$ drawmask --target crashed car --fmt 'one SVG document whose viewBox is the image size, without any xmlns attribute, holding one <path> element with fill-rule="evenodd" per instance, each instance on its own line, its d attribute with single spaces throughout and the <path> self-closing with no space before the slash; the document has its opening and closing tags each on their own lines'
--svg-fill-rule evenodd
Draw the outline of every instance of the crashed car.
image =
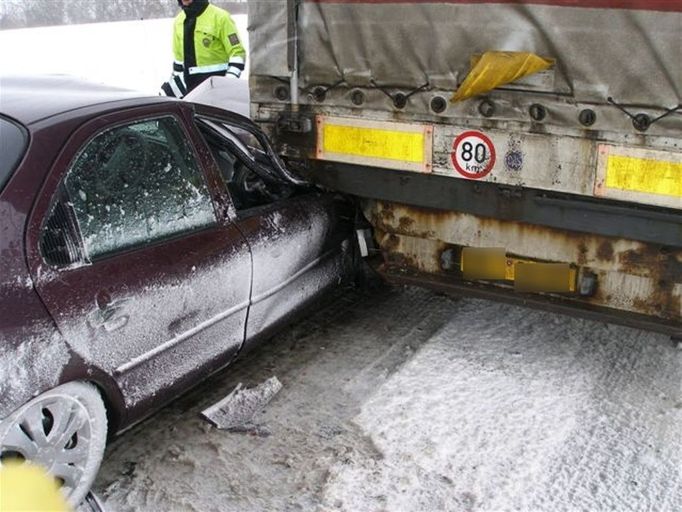
<svg viewBox="0 0 682 512">
<path fill-rule="evenodd" d="M 0 464 L 16 459 L 42 464 L 54 475 L 72 504 L 78 504 L 88 492 L 100 465 L 107 436 L 125 429 L 217 370 L 271 334 L 325 292 L 353 275 L 356 259 L 353 231 L 354 207 L 347 200 L 305 185 L 276 155 L 262 131 L 246 118 L 214 107 L 159 97 L 150 97 L 61 77 L 29 78 L 2 77 L 0 96 Z"/>
</svg>

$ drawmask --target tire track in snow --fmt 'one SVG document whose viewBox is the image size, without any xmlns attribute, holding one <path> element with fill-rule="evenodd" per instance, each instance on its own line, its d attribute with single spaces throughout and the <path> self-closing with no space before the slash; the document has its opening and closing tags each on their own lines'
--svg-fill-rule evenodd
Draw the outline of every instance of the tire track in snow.
<svg viewBox="0 0 682 512">
<path fill-rule="evenodd" d="M 405 511 L 428 510 L 591 510 L 678 510 L 682 505 L 676 468 L 682 465 L 680 415 L 673 402 L 661 399 L 660 394 L 679 398 L 682 378 L 682 359 L 664 336 L 478 301 L 465 301 L 457 316 L 370 399 L 356 421 L 375 441 L 386 457 L 382 463 L 359 461 L 352 467 L 336 467 L 325 491 L 325 510 L 378 510 Z M 422 409 L 423 424 L 416 415 L 385 421 L 391 412 L 399 415 L 411 398 L 396 399 L 401 389 L 413 389 L 422 382 L 432 381 L 446 390 L 439 393 L 455 414 L 466 417 L 453 428 L 446 428 L 447 412 Z M 423 448 L 423 437 L 439 440 L 452 465 L 430 457 L 415 457 Z M 449 491 L 419 473 L 425 466 L 453 483 Z M 434 389 L 433 385 L 413 394 L 415 404 Z M 431 422 L 442 426 L 424 434 Z M 374 488 L 384 489 L 384 494 L 377 497 Z M 659 437 L 652 434 L 653 428 L 663 432 Z M 449 372 L 452 377 L 445 380 L 441 374 Z M 661 418 L 656 412 L 661 408 L 666 412 Z M 636 477 L 639 485 L 629 485 Z"/>
<path fill-rule="evenodd" d="M 680 415 L 676 413 L 669 395 L 679 395 L 682 378 L 678 353 L 669 347 L 667 340 L 644 333 L 622 329 L 623 333 L 631 334 L 620 343 L 616 337 L 612 338 L 614 360 L 596 358 L 608 369 L 597 376 L 592 401 L 596 408 L 586 412 L 581 420 L 583 424 L 591 425 L 588 445 L 584 447 L 578 431 L 567 444 L 563 458 L 556 462 L 557 467 L 581 468 L 570 476 L 557 472 L 552 474 L 551 503 L 555 510 L 570 510 L 594 507 L 594 496 L 603 498 L 598 504 L 603 509 L 630 510 L 677 510 L 682 502 L 680 486 L 680 465 L 682 458 Z"/>
<path fill-rule="evenodd" d="M 429 341 L 433 332 L 451 316 L 453 301 L 422 290 L 381 288 L 368 294 L 356 290 L 341 291 L 330 298 L 325 307 L 292 327 L 145 422 L 111 444 L 97 483 L 97 489 L 111 508 L 120 512 L 131 510 L 218 510 L 222 511 L 313 510 L 319 503 L 319 495 L 328 477 L 329 468 L 339 461 L 382 458 L 372 441 L 350 421 L 359 412 L 363 401 L 411 356 L 420 345 Z M 220 432 L 202 423 L 197 416 L 199 411 L 226 395 L 239 381 L 248 386 L 256 384 L 275 374 L 285 386 L 262 415 L 262 421 L 273 434 L 266 438 Z"/>
<path fill-rule="evenodd" d="M 473 511 L 682 510 L 679 467 L 682 463 L 682 353 L 673 349 L 665 338 L 649 333 L 483 301 L 450 299 L 417 288 L 380 289 L 372 292 L 340 291 L 326 305 L 111 444 L 96 487 L 112 510 L 293 511 Z M 268 437 L 223 433 L 207 426 L 197 417 L 200 410 L 226 395 L 239 381 L 250 387 L 276 374 L 285 386 L 259 419 L 272 434 Z"/>
</svg>

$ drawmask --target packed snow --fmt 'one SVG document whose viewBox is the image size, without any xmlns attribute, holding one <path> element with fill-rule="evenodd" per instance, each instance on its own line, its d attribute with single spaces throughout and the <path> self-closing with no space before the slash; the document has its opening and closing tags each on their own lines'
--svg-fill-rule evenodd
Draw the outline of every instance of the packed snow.
<svg viewBox="0 0 682 512">
<path fill-rule="evenodd" d="M 682 508 L 682 356 L 667 336 L 478 300 L 456 300 L 413 288 L 382 289 L 366 294 L 358 291 L 338 292 L 326 306 L 112 443 L 95 487 L 110 509 L 120 511 L 178 510 L 260 512 L 265 510 L 334 512 L 509 511 L 676 511 Z M 199 416 L 202 410 L 226 396 L 240 381 L 250 387 L 276 374 L 284 387 L 259 416 L 259 431 L 228 433 L 211 427 Z"/>
</svg>

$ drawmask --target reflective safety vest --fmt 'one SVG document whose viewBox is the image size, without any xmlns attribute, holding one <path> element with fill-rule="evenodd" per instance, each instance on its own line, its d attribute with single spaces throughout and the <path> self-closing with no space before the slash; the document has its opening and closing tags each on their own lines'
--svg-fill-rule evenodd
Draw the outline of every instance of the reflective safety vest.
<svg viewBox="0 0 682 512">
<path fill-rule="evenodd" d="M 194 56 L 185 56 L 184 26 L 186 18 L 185 12 L 181 11 L 174 20 L 173 48 L 175 58 L 174 71 L 191 75 L 230 73 L 238 77 L 244 68 L 246 56 L 246 51 L 240 40 L 235 23 L 228 12 L 216 6 L 209 4 L 202 14 L 196 18 L 194 33 Z"/>
</svg>

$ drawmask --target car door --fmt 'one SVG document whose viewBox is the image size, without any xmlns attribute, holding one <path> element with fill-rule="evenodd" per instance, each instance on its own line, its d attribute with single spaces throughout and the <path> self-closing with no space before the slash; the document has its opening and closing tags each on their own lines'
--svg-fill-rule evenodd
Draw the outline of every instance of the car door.
<svg viewBox="0 0 682 512">
<path fill-rule="evenodd" d="M 352 244 L 353 207 L 346 200 L 328 193 L 323 193 L 309 186 L 294 186 L 288 174 L 280 170 L 281 162 L 272 162 L 274 153 L 258 128 L 243 121 L 220 117 L 214 113 L 198 117 L 198 123 L 221 170 L 221 175 L 235 205 L 234 221 L 249 243 L 253 260 L 253 279 L 245 348 L 269 335 L 281 324 L 307 304 L 311 303 L 327 289 L 338 284 L 350 274 L 353 264 Z"/>
<path fill-rule="evenodd" d="M 128 112 L 109 115 L 89 123 L 74 135 L 52 169 L 48 184 L 34 211 L 28 236 L 29 260 L 37 291 L 75 353 L 87 363 L 114 377 L 133 416 L 143 414 L 153 400 L 162 401 L 232 359 L 243 343 L 249 299 L 252 267 L 249 246 L 237 227 L 222 214 L 225 208 L 216 189 L 216 177 L 206 173 L 206 161 L 196 152 L 179 108 L 166 104 L 144 115 Z"/>
<path fill-rule="evenodd" d="M 336 201 L 330 194 L 312 193 L 239 212 L 236 222 L 249 243 L 252 252 L 254 273 L 245 348 L 269 336 L 282 324 L 333 286 L 341 284 L 348 276 L 352 261 L 352 253 L 350 239 L 351 216 L 347 212 L 348 204 Z"/>
</svg>

